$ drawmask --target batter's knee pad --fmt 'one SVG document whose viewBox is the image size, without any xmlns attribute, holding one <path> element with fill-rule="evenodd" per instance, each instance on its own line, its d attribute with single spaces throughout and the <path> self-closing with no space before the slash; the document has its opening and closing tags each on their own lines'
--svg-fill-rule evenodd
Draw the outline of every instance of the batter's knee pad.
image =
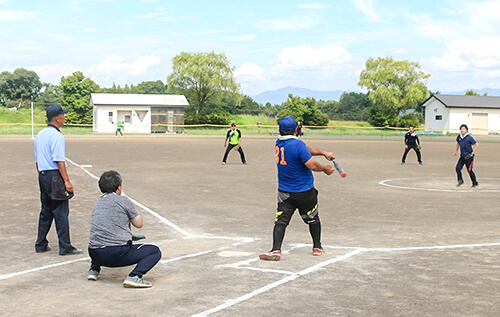
<svg viewBox="0 0 500 317">
<path fill-rule="evenodd" d="M 319 219 L 318 212 L 319 214 L 318 205 L 316 204 L 313 209 L 310 210 L 304 214 L 301 215 L 303 221 L 307 224 L 312 224 L 316 223 L 320 221 Z"/>
</svg>

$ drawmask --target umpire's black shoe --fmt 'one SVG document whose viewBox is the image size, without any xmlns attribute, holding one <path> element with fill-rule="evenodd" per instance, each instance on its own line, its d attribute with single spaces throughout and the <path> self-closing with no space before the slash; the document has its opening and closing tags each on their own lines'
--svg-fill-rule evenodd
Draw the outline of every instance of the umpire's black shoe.
<svg viewBox="0 0 500 317">
<path fill-rule="evenodd" d="M 70 255 L 75 255 L 82 254 L 83 252 L 83 250 L 75 248 L 73 248 L 73 250 L 69 252 L 63 253 L 62 254 L 60 253 L 61 256 Z"/>
<path fill-rule="evenodd" d="M 50 246 L 46 246 L 45 248 L 40 250 L 36 250 L 36 253 L 43 253 L 51 250 L 51 247 Z"/>
</svg>

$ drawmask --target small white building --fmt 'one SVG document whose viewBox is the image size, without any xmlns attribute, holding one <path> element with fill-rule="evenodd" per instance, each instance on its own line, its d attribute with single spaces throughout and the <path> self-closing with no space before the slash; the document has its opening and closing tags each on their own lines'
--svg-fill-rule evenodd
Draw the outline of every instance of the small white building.
<svg viewBox="0 0 500 317">
<path fill-rule="evenodd" d="M 452 95 L 432 95 L 422 105 L 425 109 L 425 130 L 440 133 L 458 133 L 460 125 L 465 124 L 469 127 L 470 132 L 476 134 L 496 134 L 500 133 L 500 97 L 486 96 Z"/>
<path fill-rule="evenodd" d="M 119 120 L 124 122 L 123 131 L 126 133 L 174 133 L 182 131 L 182 126 L 184 123 L 184 109 L 190 105 L 184 95 L 135 94 L 118 94 L 92 93 L 90 100 L 89 105 L 93 107 L 93 131 L 100 133 L 114 133 L 116 130 L 116 124 Z M 181 124 L 181 128 L 176 126 Z"/>
</svg>

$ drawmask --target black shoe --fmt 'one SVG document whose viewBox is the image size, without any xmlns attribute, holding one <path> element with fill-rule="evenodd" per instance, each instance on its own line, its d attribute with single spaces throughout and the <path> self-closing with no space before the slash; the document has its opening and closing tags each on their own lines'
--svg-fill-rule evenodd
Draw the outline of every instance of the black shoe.
<svg viewBox="0 0 500 317">
<path fill-rule="evenodd" d="M 83 250 L 75 248 L 73 248 L 73 250 L 69 252 L 64 253 L 62 254 L 60 253 L 61 256 L 70 255 L 75 255 L 82 254 L 83 252 Z"/>
<path fill-rule="evenodd" d="M 457 185 L 455 186 L 458 187 L 459 187 L 463 185 L 464 183 L 464 181 L 459 181 Z"/>
<path fill-rule="evenodd" d="M 50 246 L 46 246 L 44 249 L 40 250 L 36 250 L 36 253 L 43 253 L 51 250 L 51 247 Z"/>
</svg>

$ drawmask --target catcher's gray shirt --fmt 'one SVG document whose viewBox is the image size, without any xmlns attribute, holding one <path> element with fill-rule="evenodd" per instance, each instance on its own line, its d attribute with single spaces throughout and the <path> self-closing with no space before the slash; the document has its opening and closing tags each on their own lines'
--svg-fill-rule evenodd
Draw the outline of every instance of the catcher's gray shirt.
<svg viewBox="0 0 500 317">
<path fill-rule="evenodd" d="M 132 234 L 130 230 L 130 221 L 139 215 L 129 198 L 115 193 L 106 193 L 95 203 L 92 212 L 89 248 L 100 248 L 110 246 L 117 246 L 126 245 L 132 238 Z"/>
</svg>

